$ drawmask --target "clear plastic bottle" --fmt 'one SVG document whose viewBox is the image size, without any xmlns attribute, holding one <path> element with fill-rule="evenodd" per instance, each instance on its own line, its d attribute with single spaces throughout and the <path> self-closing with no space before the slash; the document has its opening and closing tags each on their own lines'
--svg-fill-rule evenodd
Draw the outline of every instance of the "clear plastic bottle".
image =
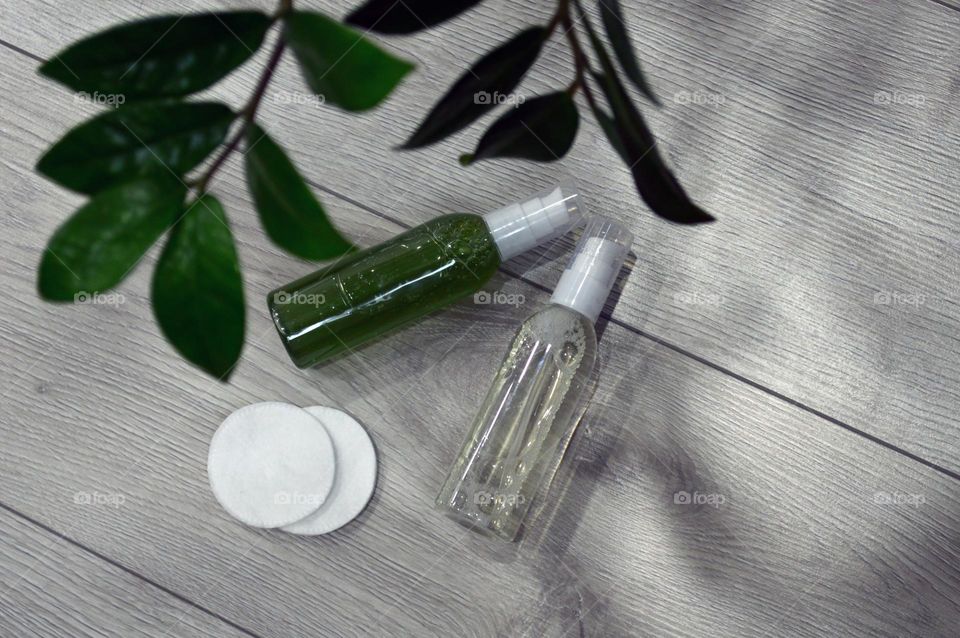
<svg viewBox="0 0 960 638">
<path fill-rule="evenodd" d="M 492 276 L 502 262 L 562 234 L 581 219 L 581 207 L 575 189 L 562 185 L 484 215 L 457 213 L 444 215 L 409 230 L 386 242 L 344 257 L 339 262 L 272 291 L 267 300 L 271 316 L 290 357 L 298 367 L 308 367 L 339 354 L 479 290 Z"/>
<path fill-rule="evenodd" d="M 596 359 L 595 323 L 632 243 L 631 233 L 617 223 L 598 217 L 589 223 L 551 298 L 550 305 L 529 317 L 519 328 L 457 458 L 436 499 L 437 508 L 473 530 L 510 541 L 515 539 L 536 494 L 545 492 L 557 469 L 586 406 L 583 397 Z"/>
</svg>

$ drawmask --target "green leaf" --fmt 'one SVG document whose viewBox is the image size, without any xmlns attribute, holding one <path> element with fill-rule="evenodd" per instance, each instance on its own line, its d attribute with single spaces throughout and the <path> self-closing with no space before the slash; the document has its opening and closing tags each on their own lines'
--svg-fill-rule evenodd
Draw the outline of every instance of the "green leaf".
<svg viewBox="0 0 960 638">
<path fill-rule="evenodd" d="M 259 47 L 270 24 L 270 18 L 261 12 L 245 11 L 179 16 L 161 16 L 114 27 L 73 44 L 40 67 L 40 73 L 77 91 L 113 96 L 116 101 L 132 101 L 144 98 L 181 96 L 205 89 L 245 62 Z"/>
<path fill-rule="evenodd" d="M 713 217 L 691 201 L 656 149 L 657 142 L 617 76 L 611 58 L 586 18 L 579 3 L 575 1 L 592 46 L 601 65 L 602 72 L 592 74 L 602 89 L 612 110 L 613 126 L 603 120 L 604 113 L 592 104 L 590 105 L 614 148 L 623 158 L 631 173 L 640 196 L 656 215 L 673 222 L 683 224 L 696 224 L 714 221 Z"/>
<path fill-rule="evenodd" d="M 320 260 L 336 257 L 352 250 L 354 246 L 339 233 L 329 220 L 324 209 L 313 195 L 301 176 L 280 147 L 258 126 L 252 125 L 247 135 L 247 152 L 245 158 L 247 181 L 263 225 L 271 239 L 285 250 L 302 258 Z"/>
<path fill-rule="evenodd" d="M 526 30 L 490 52 L 478 61 L 465 73 L 457 81 L 433 108 L 415 132 L 402 148 L 411 149 L 422 147 L 436 142 L 464 128 L 495 106 L 502 100 L 507 98 L 536 60 L 549 33 L 545 28 L 535 27 Z"/>
<path fill-rule="evenodd" d="M 363 111 L 374 107 L 387 97 L 407 73 L 414 69 L 413 64 L 384 52 L 361 34 L 319 13 L 296 11 L 286 16 L 284 36 L 297 58 L 306 81 L 311 90 L 324 97 L 327 102 L 349 111 Z"/>
<path fill-rule="evenodd" d="M 72 129 L 40 158 L 36 170 L 59 184 L 75 191 L 92 194 L 108 186 L 141 175 L 164 171 L 181 176 L 197 165 L 223 141 L 235 116 L 227 106 L 217 103 L 190 103 L 169 102 L 136 104 L 106 112 Z"/>
<path fill-rule="evenodd" d="M 642 93 L 654 103 L 659 105 L 659 102 L 644 77 L 627 31 L 619 0 L 599 0 L 601 18 L 615 54 L 627 76 Z"/>
<path fill-rule="evenodd" d="M 353 11 L 344 21 L 350 24 L 368 31 L 384 34 L 408 34 L 435 26 L 477 5 L 482 0 L 405 0 L 401 3 L 397 0 L 370 0 Z"/>
<path fill-rule="evenodd" d="M 158 175 L 135 179 L 102 192 L 81 208 L 53 234 L 45 250 L 39 268 L 38 290 L 43 298 L 54 301 L 72 301 L 109 289 L 121 281 L 159 237 L 174 223 L 181 211 L 186 189 L 171 176 Z"/>
<path fill-rule="evenodd" d="M 226 380 L 239 357 L 244 341 L 245 307 L 242 282 L 236 250 L 222 206 L 214 196 L 205 194 L 195 201 L 172 231 L 154 272 L 151 295 L 154 312 L 162 331 L 181 355 L 219 380 Z"/>
<path fill-rule="evenodd" d="M 467 164 L 488 158 L 507 157 L 546 162 L 557 160 L 565 154 L 573 144 L 578 129 L 579 117 L 577 109 L 570 95 L 564 91 L 541 96 L 525 102 L 496 121 L 482 137 L 474 154 L 461 157 L 461 163 Z"/>
</svg>

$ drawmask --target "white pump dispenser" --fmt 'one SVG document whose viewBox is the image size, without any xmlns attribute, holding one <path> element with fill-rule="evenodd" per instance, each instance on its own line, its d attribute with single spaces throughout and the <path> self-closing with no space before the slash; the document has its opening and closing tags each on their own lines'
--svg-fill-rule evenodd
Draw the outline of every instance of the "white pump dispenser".
<svg viewBox="0 0 960 638">
<path fill-rule="evenodd" d="M 600 217 L 591 220 L 587 225 L 572 257 L 557 285 L 551 298 L 551 302 L 567 306 L 588 317 L 592 323 L 596 321 L 611 290 L 632 243 L 632 233 L 616 222 Z"/>
<path fill-rule="evenodd" d="M 578 223 L 584 212 L 576 188 L 569 184 L 562 184 L 556 187 L 537 194 L 525 201 L 511 204 L 483 215 L 484 220 L 489 228 L 502 260 L 505 261 L 562 234 Z"/>
</svg>

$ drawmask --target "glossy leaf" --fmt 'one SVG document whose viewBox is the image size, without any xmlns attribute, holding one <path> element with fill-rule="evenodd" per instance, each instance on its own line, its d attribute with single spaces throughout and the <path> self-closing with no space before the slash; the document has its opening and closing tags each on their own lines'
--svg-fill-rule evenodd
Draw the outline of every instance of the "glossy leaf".
<svg viewBox="0 0 960 638">
<path fill-rule="evenodd" d="M 182 210 L 185 188 L 171 176 L 159 175 L 132 180 L 103 191 L 82 207 L 58 229 L 50 240 L 40 262 L 38 288 L 42 298 L 55 301 L 84 301 L 86 297 L 109 289 L 119 283 L 153 244 L 176 220 Z"/>
<path fill-rule="evenodd" d="M 536 60 L 549 33 L 543 27 L 534 27 L 524 31 L 485 55 L 464 74 L 458 80 L 433 108 L 403 148 L 410 149 L 422 147 L 436 142 L 464 128 L 495 106 L 502 100 L 507 98 Z"/>
<path fill-rule="evenodd" d="M 59 184 L 76 191 L 91 194 L 111 185 L 142 175 L 164 171 L 180 177 L 198 164 L 224 140 L 235 114 L 226 106 L 218 103 L 190 103 L 168 102 L 130 105 L 104 113 L 71 130 L 42 156 L 37 165 L 37 171 Z"/>
<path fill-rule="evenodd" d="M 350 111 L 363 111 L 374 107 L 387 97 L 408 72 L 414 68 L 412 64 L 383 51 L 361 34 L 319 13 L 296 11 L 287 16 L 284 36 L 296 55 L 307 84 L 315 93 L 324 97 L 326 102 Z"/>
<path fill-rule="evenodd" d="M 247 180 L 262 223 L 270 238 L 282 248 L 293 254 L 306 259 L 328 259 L 339 256 L 353 249 L 353 245 L 337 231 L 299 173 L 280 147 L 259 127 L 253 125 L 247 136 L 247 152 L 245 157 Z"/>
<path fill-rule="evenodd" d="M 206 193 L 193 203 L 173 229 L 156 267 L 152 283 L 152 304 L 157 321 L 166 336 L 182 356 L 220 380 L 226 380 L 240 355 L 244 339 L 245 309 L 243 289 L 236 249 L 222 206 L 215 197 Z"/>
<path fill-rule="evenodd" d="M 576 3 L 592 46 L 601 65 L 602 72 L 593 75 L 603 91 L 612 110 L 613 126 L 604 126 L 603 112 L 591 104 L 595 114 L 614 148 L 623 157 L 631 173 L 640 196 L 656 215 L 675 223 L 694 224 L 715 221 L 712 216 L 692 202 L 663 160 L 657 149 L 654 137 L 617 76 L 610 56 L 583 14 L 580 5 Z"/>
<path fill-rule="evenodd" d="M 502 157 L 517 158 L 543 162 L 554 161 L 565 155 L 574 142 L 579 124 L 579 115 L 572 98 L 567 92 L 556 92 L 527 101 L 498 119 L 482 137 L 475 152 L 461 157 L 461 163 L 467 164 L 484 159 Z"/>
<path fill-rule="evenodd" d="M 619 0 L 599 0 L 601 18 L 615 54 L 626 75 L 643 94 L 655 104 L 660 104 L 645 79 L 630 39 L 623 16 Z"/>
<path fill-rule="evenodd" d="M 270 18 L 261 12 L 245 11 L 176 16 L 160 16 L 114 27 L 73 44 L 40 67 L 38 72 L 77 91 L 114 97 L 115 101 L 128 102 L 143 98 L 182 96 L 205 89 L 245 62 L 259 47 L 270 24 Z"/>
<path fill-rule="evenodd" d="M 356 9 L 346 18 L 345 22 L 368 31 L 385 34 L 408 34 L 435 26 L 477 5 L 482 0 L 397 0 L 369 0 Z"/>
</svg>

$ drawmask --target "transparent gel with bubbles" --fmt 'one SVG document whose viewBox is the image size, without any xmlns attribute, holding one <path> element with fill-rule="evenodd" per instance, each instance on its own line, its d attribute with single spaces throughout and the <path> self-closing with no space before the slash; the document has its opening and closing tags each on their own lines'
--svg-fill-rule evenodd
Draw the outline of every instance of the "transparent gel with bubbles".
<svg viewBox="0 0 960 638">
<path fill-rule="evenodd" d="M 518 329 L 504 360 L 436 500 L 436 506 L 453 519 L 478 532 L 514 541 L 537 494 L 544 494 L 556 472 L 586 406 L 583 398 L 595 362 L 597 341 L 594 325 L 632 243 L 630 233 L 614 222 L 599 218 L 590 221 L 547 307 L 529 317 Z"/>
</svg>

